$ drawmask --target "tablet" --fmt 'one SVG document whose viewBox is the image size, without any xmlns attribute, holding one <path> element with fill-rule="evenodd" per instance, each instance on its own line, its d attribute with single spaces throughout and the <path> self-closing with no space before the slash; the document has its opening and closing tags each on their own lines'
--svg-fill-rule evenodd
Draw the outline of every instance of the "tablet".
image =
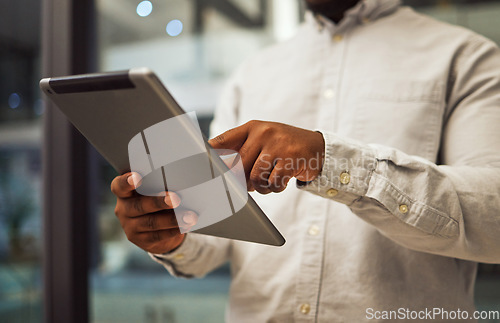
<svg viewBox="0 0 500 323">
<path fill-rule="evenodd" d="M 143 178 L 137 190 L 142 195 L 157 195 L 159 191 L 172 190 L 181 196 L 181 207 L 196 211 L 200 219 L 190 232 L 270 245 L 279 246 L 285 244 L 285 239 L 246 191 L 245 179 L 236 175 L 242 173 L 241 160 L 228 167 L 211 147 L 199 129 L 194 113 L 186 113 L 177 103 L 153 72 L 146 68 L 135 68 L 125 71 L 77 75 L 42 79 L 39 84 L 43 92 L 66 116 L 108 162 L 121 174 L 130 171 L 137 171 Z M 235 172 L 236 167 L 241 167 L 240 172 Z"/>
</svg>

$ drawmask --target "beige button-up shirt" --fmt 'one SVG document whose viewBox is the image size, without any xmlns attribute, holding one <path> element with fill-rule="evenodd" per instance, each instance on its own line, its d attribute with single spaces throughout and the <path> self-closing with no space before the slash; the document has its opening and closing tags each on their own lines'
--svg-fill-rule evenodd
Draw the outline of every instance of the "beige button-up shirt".
<svg viewBox="0 0 500 323">
<path fill-rule="evenodd" d="M 442 23 L 416 13 L 395 0 L 364 0 L 348 12 L 339 25 L 308 13 L 306 21 L 293 39 L 270 48 L 245 63 L 231 79 L 218 108 L 212 130 L 214 135 L 252 119 L 276 121 L 323 132 L 325 140 L 326 157 L 321 175 L 312 183 L 291 185 L 281 194 L 252 195 L 288 241 L 282 248 L 191 234 L 174 254 L 152 256 L 175 275 L 186 277 L 202 276 L 229 259 L 232 275 L 227 320 L 233 322 L 358 322 L 382 317 L 383 311 L 432 311 L 436 309 L 474 312 L 473 291 L 477 262 L 500 262 L 500 51 L 494 43 L 465 29 Z M 446 316 L 434 316 L 439 321 L 446 321 Z"/>
</svg>

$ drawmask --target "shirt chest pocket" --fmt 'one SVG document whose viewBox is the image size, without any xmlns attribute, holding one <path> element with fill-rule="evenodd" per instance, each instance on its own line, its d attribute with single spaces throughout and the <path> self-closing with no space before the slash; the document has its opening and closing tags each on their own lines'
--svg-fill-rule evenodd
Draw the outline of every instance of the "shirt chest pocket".
<svg viewBox="0 0 500 323">
<path fill-rule="evenodd" d="M 361 84 L 356 92 L 354 107 L 353 137 L 366 143 L 374 143 L 381 144 L 398 149 L 410 155 L 417 155 L 432 161 L 436 161 L 440 142 L 443 114 L 445 103 L 445 96 L 444 85 L 438 82 L 400 81 L 374 81 Z"/>
</svg>

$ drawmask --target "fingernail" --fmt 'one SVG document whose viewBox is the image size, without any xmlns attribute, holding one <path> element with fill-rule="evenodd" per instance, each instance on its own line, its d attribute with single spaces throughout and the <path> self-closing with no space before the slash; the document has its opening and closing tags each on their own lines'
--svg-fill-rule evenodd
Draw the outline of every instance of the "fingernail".
<svg viewBox="0 0 500 323">
<path fill-rule="evenodd" d="M 197 220 L 197 217 L 194 212 L 190 211 L 189 211 L 185 213 L 182 219 L 184 223 L 189 224 L 187 225 L 192 225 L 196 224 Z"/>
<path fill-rule="evenodd" d="M 135 186 L 133 178 L 133 177 L 132 173 L 127 179 L 128 184 L 132 186 Z"/>
<path fill-rule="evenodd" d="M 127 179 L 128 184 L 137 188 L 141 179 L 141 177 L 136 173 L 131 173 L 129 177 Z"/>
<path fill-rule="evenodd" d="M 165 203 L 173 208 L 175 208 L 179 206 L 181 201 L 180 200 L 179 196 L 177 194 L 169 192 L 167 192 L 164 201 L 165 199 Z"/>
</svg>

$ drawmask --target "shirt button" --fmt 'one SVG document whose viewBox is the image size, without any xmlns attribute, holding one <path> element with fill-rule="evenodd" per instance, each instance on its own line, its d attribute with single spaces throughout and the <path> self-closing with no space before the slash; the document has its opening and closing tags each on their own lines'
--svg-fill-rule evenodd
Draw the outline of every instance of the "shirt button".
<svg viewBox="0 0 500 323">
<path fill-rule="evenodd" d="M 338 34 L 337 34 L 333 36 L 333 39 L 335 42 L 339 42 L 343 40 L 343 36 Z"/>
<path fill-rule="evenodd" d="M 180 260 L 184 259 L 185 255 L 183 253 L 179 253 L 174 256 L 174 257 L 176 260 Z"/>
<path fill-rule="evenodd" d="M 307 314 L 309 313 L 311 308 L 309 304 L 305 303 L 300 306 L 300 312 L 303 314 Z"/>
<path fill-rule="evenodd" d="M 317 225 L 313 225 L 309 228 L 308 233 L 309 235 L 314 236 L 318 235 L 320 230 L 320 229 Z"/>
<path fill-rule="evenodd" d="M 399 211 L 404 214 L 408 212 L 408 206 L 405 204 L 401 204 L 399 207 Z"/>
<path fill-rule="evenodd" d="M 332 89 L 326 89 L 324 92 L 324 96 L 326 99 L 330 99 L 334 97 L 335 93 Z"/>
<path fill-rule="evenodd" d="M 328 197 L 334 197 L 338 194 L 338 190 L 334 189 L 335 188 L 331 188 L 327 190 L 326 193 Z"/>
<path fill-rule="evenodd" d="M 350 182 L 350 176 L 349 172 L 345 171 L 340 174 L 340 182 L 345 185 L 349 184 Z"/>
</svg>

